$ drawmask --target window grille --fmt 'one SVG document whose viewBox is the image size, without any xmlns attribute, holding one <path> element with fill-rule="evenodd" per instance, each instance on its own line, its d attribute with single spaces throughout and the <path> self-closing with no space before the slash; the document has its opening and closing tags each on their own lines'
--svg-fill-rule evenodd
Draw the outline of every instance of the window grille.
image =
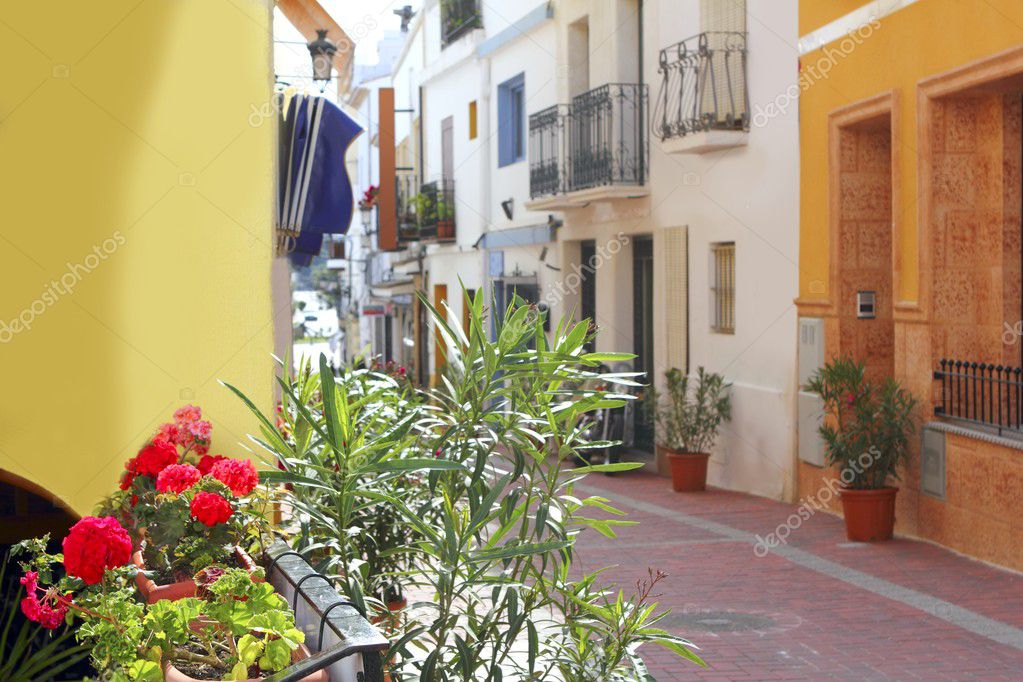
<svg viewBox="0 0 1023 682">
<path fill-rule="evenodd" d="M 735 246 L 734 242 L 712 244 L 712 284 L 711 288 L 712 302 L 712 315 L 711 326 L 713 331 L 720 333 L 734 334 L 735 324 Z"/>
</svg>

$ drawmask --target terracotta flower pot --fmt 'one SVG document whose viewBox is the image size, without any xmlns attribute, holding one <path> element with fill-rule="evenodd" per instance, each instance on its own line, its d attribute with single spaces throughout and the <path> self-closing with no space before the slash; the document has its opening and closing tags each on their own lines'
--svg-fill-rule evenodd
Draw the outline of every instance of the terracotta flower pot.
<svg viewBox="0 0 1023 682">
<path fill-rule="evenodd" d="M 872 542 L 890 540 L 893 536 L 895 517 L 895 503 L 898 487 L 887 487 L 879 489 L 854 489 L 840 488 L 840 494 L 848 539 L 857 542 Z"/>
<path fill-rule="evenodd" d="M 165 682 L 200 682 L 195 679 L 178 670 L 170 661 L 165 661 L 163 665 L 164 675 Z M 301 682 L 328 682 L 329 679 L 326 670 L 321 670 L 301 678 Z M 296 663 L 310 656 L 310 652 L 304 645 L 300 645 L 292 654 L 292 662 Z M 261 682 L 261 678 L 252 678 L 242 682 Z"/>
<path fill-rule="evenodd" d="M 685 453 L 669 448 L 665 448 L 671 472 L 673 490 L 677 492 L 697 492 L 706 490 L 707 469 L 709 457 L 709 453 Z"/>
<path fill-rule="evenodd" d="M 146 603 L 151 604 L 161 600 L 175 600 L 196 596 L 196 586 L 193 580 L 189 579 L 163 585 L 159 585 L 147 577 L 141 571 L 136 574 L 135 582 L 138 589 Z M 241 547 L 235 546 L 234 551 L 237 564 L 251 573 L 256 571 L 258 567 L 250 556 Z M 141 569 L 145 569 L 144 561 L 141 549 L 133 554 L 132 559 L 133 564 Z"/>
<path fill-rule="evenodd" d="M 387 602 L 388 614 L 375 615 L 370 617 L 370 621 L 374 624 L 379 624 L 386 621 L 389 623 L 393 624 L 397 618 L 395 614 L 403 610 L 407 605 L 407 599 L 403 598 Z"/>
</svg>

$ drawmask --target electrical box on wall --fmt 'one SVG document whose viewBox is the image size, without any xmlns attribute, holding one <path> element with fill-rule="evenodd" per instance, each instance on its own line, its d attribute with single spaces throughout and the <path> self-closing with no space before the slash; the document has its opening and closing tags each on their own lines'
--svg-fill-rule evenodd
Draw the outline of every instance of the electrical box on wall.
<svg viewBox="0 0 1023 682">
<path fill-rule="evenodd" d="M 945 456 L 946 434 L 935 429 L 924 427 L 922 431 L 921 462 L 921 471 L 920 480 L 922 492 L 932 496 L 944 499 L 946 488 L 946 471 Z"/>
<path fill-rule="evenodd" d="M 825 447 L 818 430 L 823 417 L 824 405 L 820 397 L 801 389 L 824 363 L 824 327 L 823 320 L 819 318 L 799 318 L 798 369 L 799 390 L 797 402 L 798 453 L 801 460 L 817 466 L 825 466 Z"/>
<path fill-rule="evenodd" d="M 859 291 L 857 294 L 857 317 L 860 319 L 872 319 L 876 317 L 876 293 L 873 291 Z"/>
</svg>

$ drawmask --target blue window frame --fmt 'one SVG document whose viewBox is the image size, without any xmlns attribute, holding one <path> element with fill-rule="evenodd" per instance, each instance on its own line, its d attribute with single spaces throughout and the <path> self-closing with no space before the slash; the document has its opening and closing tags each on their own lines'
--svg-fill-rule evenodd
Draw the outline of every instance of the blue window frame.
<svg viewBox="0 0 1023 682">
<path fill-rule="evenodd" d="M 497 91 L 498 109 L 498 166 L 503 167 L 525 159 L 525 137 L 526 127 L 524 74 L 520 74 L 500 84 Z"/>
</svg>

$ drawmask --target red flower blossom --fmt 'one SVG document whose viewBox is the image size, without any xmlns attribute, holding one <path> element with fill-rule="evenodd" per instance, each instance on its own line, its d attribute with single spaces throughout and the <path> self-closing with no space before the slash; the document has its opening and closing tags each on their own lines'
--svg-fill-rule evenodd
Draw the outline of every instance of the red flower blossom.
<svg viewBox="0 0 1023 682">
<path fill-rule="evenodd" d="M 215 464 L 210 472 L 212 476 L 229 487 L 234 495 L 241 497 L 250 493 L 259 483 L 258 473 L 250 460 L 237 460 L 225 458 Z"/>
<path fill-rule="evenodd" d="M 201 419 L 201 408 L 194 405 L 185 405 L 174 412 L 173 416 L 176 422 L 189 422 Z"/>
<path fill-rule="evenodd" d="M 157 432 L 152 438 L 153 442 L 158 440 L 174 444 L 177 442 L 178 436 L 178 427 L 173 423 L 165 423 L 160 426 Z"/>
<path fill-rule="evenodd" d="M 178 455 L 176 448 L 167 441 L 153 441 L 142 448 L 134 459 L 134 470 L 137 475 L 149 476 L 153 478 L 157 477 L 161 471 L 169 465 L 177 463 Z"/>
<path fill-rule="evenodd" d="M 156 487 L 159 492 L 170 492 L 178 494 L 191 487 L 201 479 L 202 475 L 199 469 L 189 464 L 172 464 L 159 473 L 156 483 Z"/>
<path fill-rule="evenodd" d="M 203 476 L 210 473 L 214 466 L 219 462 L 228 459 L 228 458 L 222 455 L 203 455 L 199 461 L 197 467 Z"/>
<path fill-rule="evenodd" d="M 127 565 L 132 552 L 132 543 L 129 534 L 114 517 L 87 517 L 83 518 L 73 526 L 63 541 L 64 565 L 68 574 L 82 579 L 85 583 L 90 585 L 99 583 L 107 569 Z"/>
<path fill-rule="evenodd" d="M 122 475 L 119 485 L 120 490 L 127 490 L 131 487 L 135 477 L 135 473 L 127 469 Z"/>
<path fill-rule="evenodd" d="M 71 599 L 70 593 L 62 597 L 45 593 L 41 600 L 38 595 L 38 573 L 30 570 L 20 579 L 20 583 L 25 586 L 27 596 L 22 600 L 20 605 L 23 613 L 30 621 L 36 622 L 46 629 L 56 629 L 63 622 L 68 610 Z"/>
<path fill-rule="evenodd" d="M 176 434 L 174 442 L 187 451 L 194 450 L 197 454 L 204 455 L 208 452 L 211 438 L 212 424 L 201 419 L 201 410 L 198 406 L 187 405 L 174 412 Z"/>
<path fill-rule="evenodd" d="M 196 494 L 190 505 L 191 516 L 205 525 L 211 527 L 227 521 L 233 513 L 230 503 L 223 497 L 217 494 L 203 491 Z"/>
</svg>

